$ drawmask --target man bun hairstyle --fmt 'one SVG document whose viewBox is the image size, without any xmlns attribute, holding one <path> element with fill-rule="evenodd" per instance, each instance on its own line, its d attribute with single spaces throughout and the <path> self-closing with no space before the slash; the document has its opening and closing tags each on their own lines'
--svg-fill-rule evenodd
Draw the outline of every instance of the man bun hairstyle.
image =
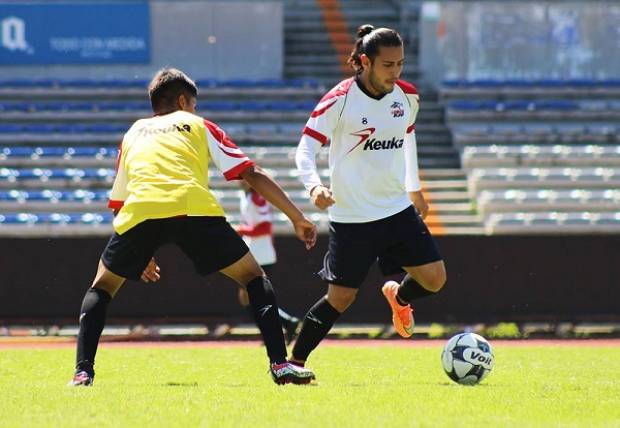
<svg viewBox="0 0 620 428">
<path fill-rule="evenodd" d="M 197 87 L 194 81 L 188 77 L 185 73 L 180 70 L 173 68 L 165 68 L 158 71 L 150 83 L 148 89 L 149 96 L 152 108 L 154 112 L 169 112 L 177 110 L 177 101 L 180 95 L 184 95 L 188 98 L 197 96 Z"/>
<path fill-rule="evenodd" d="M 357 38 L 348 60 L 348 64 L 358 73 L 362 71 L 361 56 L 363 53 L 372 61 L 378 55 L 380 46 L 391 47 L 396 47 L 404 45 L 402 39 L 398 32 L 392 29 L 386 28 L 381 28 L 375 29 L 371 24 L 364 24 L 357 28 Z"/>
</svg>

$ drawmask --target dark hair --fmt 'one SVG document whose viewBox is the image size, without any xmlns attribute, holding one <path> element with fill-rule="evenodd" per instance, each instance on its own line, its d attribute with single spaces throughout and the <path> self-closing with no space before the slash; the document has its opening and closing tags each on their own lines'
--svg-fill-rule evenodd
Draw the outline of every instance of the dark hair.
<svg viewBox="0 0 620 428">
<path fill-rule="evenodd" d="M 197 88 L 195 82 L 180 70 L 173 68 L 164 68 L 157 72 L 150 83 L 148 90 L 152 108 L 154 112 L 160 112 L 170 110 L 174 110 L 177 106 L 177 101 L 180 95 L 184 95 L 187 97 L 197 97 Z"/>
<path fill-rule="evenodd" d="M 391 47 L 403 46 L 403 42 L 401 37 L 396 30 L 385 28 L 381 28 L 375 29 L 372 25 L 366 24 L 359 27 L 357 31 L 357 38 L 352 51 L 347 62 L 355 71 L 360 72 L 362 68 L 360 56 L 365 53 L 372 61 L 378 55 L 380 46 Z"/>
</svg>

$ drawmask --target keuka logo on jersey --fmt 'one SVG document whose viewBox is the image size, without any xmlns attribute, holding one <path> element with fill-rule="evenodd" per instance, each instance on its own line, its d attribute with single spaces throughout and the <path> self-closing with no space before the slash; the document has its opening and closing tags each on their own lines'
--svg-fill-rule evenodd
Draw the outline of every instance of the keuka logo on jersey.
<svg viewBox="0 0 620 428">
<path fill-rule="evenodd" d="M 399 149 L 403 146 L 404 139 L 397 139 L 393 136 L 391 140 L 383 140 L 371 139 L 367 141 L 364 145 L 363 150 L 382 150 Z"/>
<path fill-rule="evenodd" d="M 187 124 L 182 123 L 180 124 L 172 124 L 168 126 L 164 127 L 154 127 L 150 125 L 137 129 L 135 132 L 142 136 L 162 134 L 165 134 L 173 132 L 191 132 L 191 127 Z"/>
<path fill-rule="evenodd" d="M 399 149 L 403 146 L 404 139 L 397 139 L 396 137 L 386 140 L 378 140 L 374 138 L 370 138 L 375 131 L 375 128 L 370 127 L 362 130 L 351 133 L 350 135 L 356 136 L 360 138 L 360 141 L 351 148 L 347 153 L 351 152 L 360 145 L 364 142 L 363 150 L 382 150 Z"/>
<path fill-rule="evenodd" d="M 347 153 L 347 154 L 351 152 L 357 147 L 365 141 L 375 132 L 375 128 L 374 127 L 370 127 L 362 130 L 351 133 L 350 135 L 356 136 L 360 138 L 360 141 L 351 148 Z"/>
<path fill-rule="evenodd" d="M 403 117 L 404 116 L 404 112 L 403 103 L 395 101 L 390 107 L 392 116 L 395 118 Z"/>
</svg>

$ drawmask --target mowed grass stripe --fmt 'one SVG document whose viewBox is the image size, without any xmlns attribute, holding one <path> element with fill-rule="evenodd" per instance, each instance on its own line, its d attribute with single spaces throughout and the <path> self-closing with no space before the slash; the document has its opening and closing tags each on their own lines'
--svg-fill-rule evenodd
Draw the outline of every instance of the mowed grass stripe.
<svg viewBox="0 0 620 428">
<path fill-rule="evenodd" d="M 412 348 L 386 345 L 373 348 L 362 346 L 318 348 L 309 362 L 319 378 L 316 386 L 275 386 L 268 375 L 264 348 L 257 345 L 211 348 L 101 348 L 97 360 L 97 375 L 94 388 L 69 388 L 64 386 L 71 376 L 74 354 L 72 349 L 5 349 L 0 352 L 0 426 L 5 427 L 141 426 L 158 427 L 212 426 L 217 427 L 313 427 L 474 426 L 543 427 L 554 426 L 573 427 L 620 426 L 620 347 L 588 346 L 586 341 L 583 347 L 537 346 L 526 347 L 495 346 L 495 367 L 488 379 L 478 386 L 466 387 L 453 384 L 440 368 L 441 344 Z"/>
</svg>

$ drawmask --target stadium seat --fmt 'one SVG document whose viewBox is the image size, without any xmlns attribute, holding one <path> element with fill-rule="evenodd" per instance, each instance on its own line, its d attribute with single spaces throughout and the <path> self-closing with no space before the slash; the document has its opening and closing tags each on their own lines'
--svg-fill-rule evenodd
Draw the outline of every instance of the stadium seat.
<svg viewBox="0 0 620 428">
<path fill-rule="evenodd" d="M 24 131 L 24 127 L 21 125 L 0 123 L 0 133 L 19 133 Z"/>
</svg>

